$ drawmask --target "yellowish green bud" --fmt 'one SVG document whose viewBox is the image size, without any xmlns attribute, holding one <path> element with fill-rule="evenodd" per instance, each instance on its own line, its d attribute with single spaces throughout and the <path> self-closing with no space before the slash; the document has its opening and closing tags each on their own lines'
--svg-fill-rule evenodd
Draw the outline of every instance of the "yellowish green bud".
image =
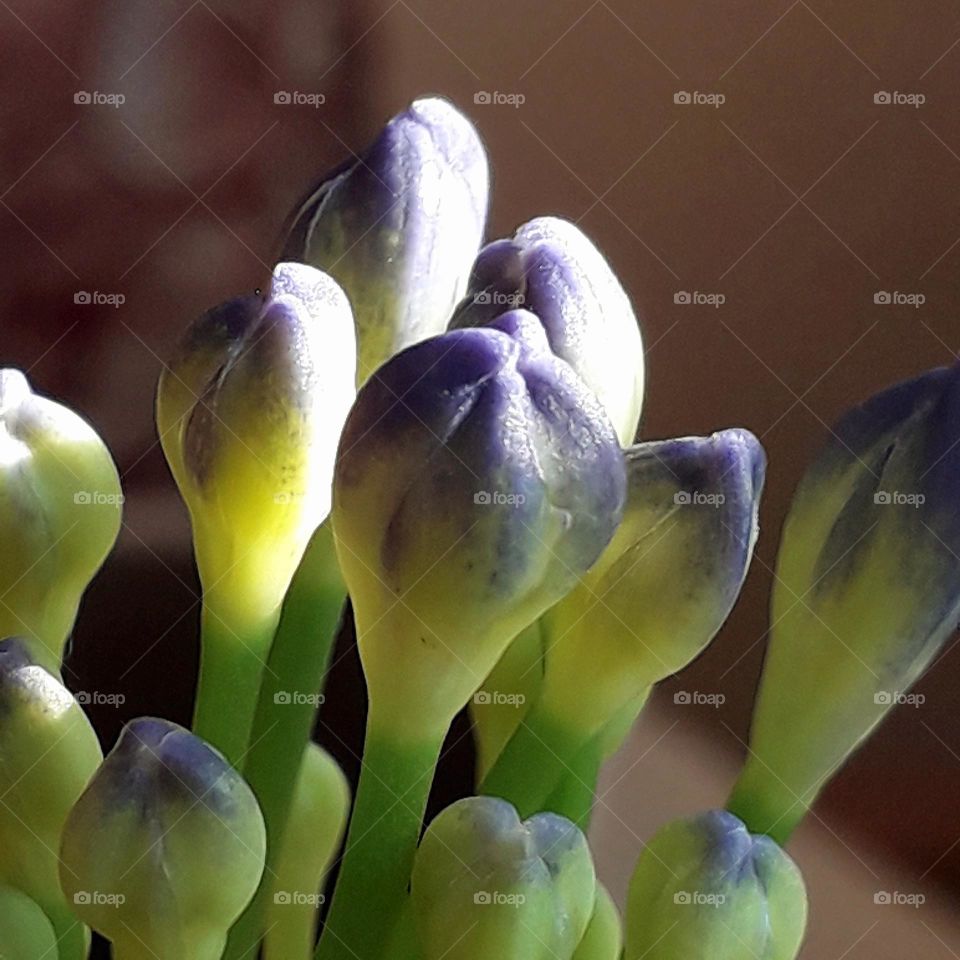
<svg viewBox="0 0 960 960">
<path fill-rule="evenodd" d="M 25 376 L 17 369 L 1 369 L 0 374 L 0 541 L 0 636 L 22 636 L 35 658 L 51 671 L 59 671 L 65 643 L 72 628 L 82 594 L 112 548 L 120 528 L 123 499 L 117 470 L 109 451 L 93 427 L 67 407 L 33 393 Z"/>
</svg>

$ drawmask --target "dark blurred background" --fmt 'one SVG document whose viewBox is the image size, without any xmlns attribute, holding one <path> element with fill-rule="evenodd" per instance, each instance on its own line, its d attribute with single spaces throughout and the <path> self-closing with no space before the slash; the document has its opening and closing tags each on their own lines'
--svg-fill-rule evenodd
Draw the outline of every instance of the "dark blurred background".
<svg viewBox="0 0 960 960">
<path fill-rule="evenodd" d="M 660 693 L 652 711 L 705 761 L 685 763 L 667 736 L 634 759 L 643 787 L 617 798 L 619 818 L 639 817 L 670 774 L 714 784 L 719 804 L 742 750 L 765 638 L 767 603 L 781 520 L 800 473 L 840 411 L 888 383 L 955 359 L 960 341 L 956 273 L 960 259 L 960 10 L 954 2 L 846 4 L 833 0 L 735 0 L 638 4 L 626 0 L 318 2 L 314 0 L 0 0 L 0 236 L 4 257 L 0 362 L 26 369 L 35 387 L 75 407 L 97 425 L 121 465 L 128 500 L 122 541 L 85 601 L 66 676 L 73 688 L 124 694 L 123 706 L 92 711 L 107 745 L 128 717 L 149 712 L 188 719 L 196 659 L 198 588 L 189 553 L 189 529 L 156 441 L 151 410 L 157 373 L 186 324 L 210 306 L 263 283 L 288 209 L 325 170 L 362 148 L 386 118 L 423 92 L 445 94 L 473 118 L 488 146 L 493 166 L 492 238 L 534 215 L 552 213 L 578 221 L 609 257 L 642 316 L 650 377 L 642 436 L 656 438 L 742 425 L 759 434 L 771 458 L 757 555 L 741 603 L 708 654 Z M 960 710 L 960 655 L 951 643 L 920 685 L 922 708 L 900 707 L 824 794 L 816 812 L 841 858 L 887 863 L 902 890 L 960 889 Z M 364 697 L 356 663 L 345 646 L 318 735 L 354 771 Z M 882 956 L 885 924 L 911 924 L 933 956 L 958 956 L 940 918 L 865 911 L 844 956 Z M 723 693 L 720 710 L 673 705 L 676 689 Z M 462 742 L 444 789 L 462 793 L 468 755 Z M 323 94 L 318 106 L 274 103 L 278 90 Z M 918 307 L 881 302 L 911 293 Z"/>
</svg>

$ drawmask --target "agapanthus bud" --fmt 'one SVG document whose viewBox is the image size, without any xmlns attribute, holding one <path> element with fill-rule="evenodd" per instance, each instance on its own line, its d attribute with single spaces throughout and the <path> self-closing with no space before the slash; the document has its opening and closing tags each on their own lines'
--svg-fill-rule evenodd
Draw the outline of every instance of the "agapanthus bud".
<svg viewBox="0 0 960 960">
<path fill-rule="evenodd" d="M 56 935 L 50 922 L 39 906 L 22 892 L 10 887 L 0 886 L 0 956 L 6 960 L 57 960 L 59 955 Z"/>
<path fill-rule="evenodd" d="M 345 294 L 330 277 L 304 264 L 279 264 L 267 291 L 229 301 L 204 315 L 192 326 L 170 366 L 163 371 L 158 388 L 157 419 L 163 449 L 190 513 L 205 607 L 204 644 L 197 722 L 199 731 L 236 761 L 245 743 L 263 665 L 284 596 L 310 536 L 329 512 L 334 459 L 340 430 L 354 396 L 355 343 L 351 313 Z M 212 685 L 223 691 L 223 697 L 213 696 Z"/>
<path fill-rule="evenodd" d="M 572 823 L 551 813 L 541 813 L 522 823 L 512 805 L 492 797 L 472 797 L 457 802 L 440 813 L 426 831 L 416 857 L 411 884 L 412 903 L 424 960 L 483 960 L 512 957 L 528 960 L 569 960 L 587 929 L 595 899 L 595 872 L 585 837 Z"/>
<path fill-rule="evenodd" d="M 625 960 L 793 960 L 799 952 L 806 926 L 807 902 L 802 875 L 790 857 L 767 836 L 752 836 L 741 821 L 725 811 L 712 811 L 689 820 L 676 821 L 660 830 L 643 850 L 632 878 L 628 896 Z"/>
<path fill-rule="evenodd" d="M 380 710 L 395 734 L 443 730 L 493 667 L 509 640 L 560 597 L 592 565 L 611 537 L 622 513 L 625 479 L 622 457 L 611 426 L 601 406 L 568 365 L 551 354 L 541 326 L 531 314 L 517 310 L 497 322 L 501 329 L 462 329 L 428 340 L 395 357 L 363 388 L 345 426 L 337 465 L 333 517 L 339 557 L 353 601 L 372 711 Z"/>
<path fill-rule="evenodd" d="M 497 240 L 482 249 L 471 272 L 467 293 L 451 321 L 451 328 L 486 325 L 507 311 L 521 306 L 535 314 L 542 324 L 553 352 L 571 365 L 603 403 L 623 445 L 630 444 L 635 437 L 643 399 L 644 383 L 644 360 L 640 329 L 627 295 L 604 257 L 576 225 L 555 217 L 541 217 L 520 226 L 512 238 Z"/>
<path fill-rule="evenodd" d="M 784 843 L 823 785 L 916 680 L 957 626 L 960 610 L 960 366 L 935 370 L 884 391 L 845 415 L 833 429 L 830 443 L 808 469 L 796 491 L 783 531 L 772 598 L 770 640 L 751 732 L 750 753 L 730 806 L 756 832 L 765 832 Z"/>
<path fill-rule="evenodd" d="M 757 533 L 757 515 L 766 459 L 757 439 L 745 430 L 727 430 L 708 437 L 693 437 L 637 445 L 626 452 L 628 495 L 624 518 L 608 548 L 578 586 L 545 614 L 541 621 L 545 667 L 539 697 L 483 786 L 484 792 L 509 798 L 524 815 L 541 808 L 572 757 L 633 703 L 641 705 L 650 686 L 685 666 L 705 648 L 728 616 L 744 581 Z"/>
<path fill-rule="evenodd" d="M 0 560 L 0 636 L 20 635 L 29 645 L 35 658 L 50 670 L 59 671 L 63 649 L 74 622 L 81 596 L 114 544 L 120 528 L 122 503 L 120 480 L 109 451 L 92 426 L 68 408 L 32 392 L 26 377 L 17 369 L 0 369 Z"/>
<path fill-rule="evenodd" d="M 0 810 L 0 881 L 26 893 L 43 909 L 61 939 L 61 956 L 78 957 L 87 934 L 77 923 L 60 888 L 57 853 L 67 815 L 103 759 L 97 737 L 78 702 L 53 674 L 35 662 L 32 649 L 19 639 L 0 640 L 0 795 L 3 799 Z"/>
<path fill-rule="evenodd" d="M 272 895 L 268 905 L 264 949 L 265 960 L 308 960 L 312 957 L 324 878 L 341 842 L 350 809 L 350 787 L 341 769 L 333 758 L 318 745 L 310 743 L 305 751 L 293 798 L 293 804 L 282 841 L 282 850 L 272 882 Z"/>
<path fill-rule="evenodd" d="M 166 720 L 143 718 L 130 722 L 70 814 L 62 838 L 60 880 L 78 915 L 113 942 L 114 954 L 120 960 L 148 955 L 159 960 L 219 960 L 229 927 L 252 898 L 262 874 L 266 849 L 263 820 L 251 790 L 220 754 L 186 730 Z"/>
<path fill-rule="evenodd" d="M 359 346 L 358 387 L 395 352 L 444 330 L 451 313 L 465 289 L 470 267 L 480 245 L 487 213 L 489 172 L 485 151 L 473 126 L 446 100 L 435 98 L 418 100 L 387 123 L 376 140 L 359 157 L 333 171 L 294 212 L 283 258 L 306 262 L 331 274 L 346 290 L 355 315 Z"/>
<path fill-rule="evenodd" d="M 573 956 L 573 960 L 621 960 L 623 944 L 623 934 L 620 914 L 617 907 L 605 886 L 598 882 L 596 889 L 596 898 L 592 915 L 584 935 Z"/>
</svg>

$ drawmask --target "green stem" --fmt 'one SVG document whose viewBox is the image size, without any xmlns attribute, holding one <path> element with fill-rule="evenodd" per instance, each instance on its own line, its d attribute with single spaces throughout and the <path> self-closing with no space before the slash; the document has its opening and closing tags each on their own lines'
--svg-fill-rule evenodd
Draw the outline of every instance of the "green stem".
<svg viewBox="0 0 960 960">
<path fill-rule="evenodd" d="M 309 741 L 345 598 L 345 591 L 338 573 L 333 538 L 326 523 L 313 536 L 287 594 L 259 696 L 250 747 L 242 773 L 258 798 L 267 831 L 267 863 L 256 897 L 231 930 L 224 959 L 255 956 L 254 946 L 262 936 L 267 902 L 275 875 L 304 749 Z"/>
<path fill-rule="evenodd" d="M 548 799 L 585 745 L 582 738 L 577 732 L 563 728 L 542 714 L 535 704 L 514 734 L 480 787 L 481 794 L 501 797 L 512 803 L 523 819 L 545 809 Z"/>
<path fill-rule="evenodd" d="M 579 751 L 546 802 L 546 809 L 570 819 L 585 832 L 589 827 L 602 760 L 602 746 L 600 737 L 596 737 Z"/>
<path fill-rule="evenodd" d="M 396 925 L 403 916 L 412 866 L 428 798 L 445 731 L 422 743 L 398 743 L 387 724 L 377 723 L 372 715 L 368 720 L 362 770 L 339 878 L 315 960 L 374 960 L 385 955 Z"/>
<path fill-rule="evenodd" d="M 223 614 L 215 596 L 205 595 L 202 616 L 201 641 L 201 662 L 192 731 L 222 752 L 230 764 L 239 769 L 249 742 L 264 668 L 276 626 L 276 615 L 252 624 L 233 623 Z"/>
<path fill-rule="evenodd" d="M 810 791 L 811 802 L 806 802 L 795 792 L 779 780 L 773 772 L 751 757 L 747 761 L 734 787 L 726 808 L 745 823 L 751 833 L 768 835 L 780 845 L 784 846 L 808 810 L 816 791 Z"/>
</svg>

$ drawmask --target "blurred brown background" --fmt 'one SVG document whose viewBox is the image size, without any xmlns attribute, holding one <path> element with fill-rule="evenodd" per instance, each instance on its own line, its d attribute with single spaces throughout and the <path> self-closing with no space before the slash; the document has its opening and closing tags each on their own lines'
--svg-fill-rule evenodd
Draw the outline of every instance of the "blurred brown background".
<svg viewBox="0 0 960 960">
<path fill-rule="evenodd" d="M 642 434 L 649 439 L 744 424 L 760 436 L 770 457 L 761 542 L 742 601 L 712 649 L 683 676 L 666 684 L 653 711 L 665 734 L 632 762 L 642 781 L 617 809 L 640 810 L 683 744 L 694 744 L 684 777 L 717 786 L 704 802 L 720 803 L 742 745 L 763 650 L 766 610 L 780 523 L 799 473 L 840 411 L 889 382 L 953 360 L 960 345 L 956 272 L 960 258 L 960 8 L 946 0 L 848 5 L 831 0 L 737 0 L 635 4 L 627 0 L 318 2 L 311 0 L 97 0 L 0 0 L 0 118 L 0 234 L 4 256 L 1 362 L 26 368 L 35 386 L 79 409 L 100 428 L 122 466 L 128 501 L 122 544 L 89 594 L 67 677 L 75 688 L 126 692 L 123 708 L 95 711 L 108 742 L 126 717 L 147 712 L 189 716 L 198 593 L 189 558 L 188 530 L 153 435 L 152 396 L 160 365 L 187 322 L 217 302 L 262 283 L 283 218 L 309 182 L 367 142 L 386 118 L 420 93 L 443 93 L 472 116 L 488 145 L 494 172 L 491 238 L 536 214 L 555 213 L 579 222 L 610 258 L 641 315 L 648 353 L 649 390 Z M 901 891 L 960 889 L 960 711 L 960 654 L 950 645 L 918 689 L 927 699 L 921 708 L 900 707 L 829 789 L 816 810 L 821 823 L 856 859 L 890 863 Z M 849 936 L 849 957 L 878 956 L 885 923 L 912 923 L 922 956 L 958 956 L 932 920 L 878 911 Z M 353 719 L 353 734 L 333 745 L 349 764 L 360 694 L 355 666 L 347 659 L 323 725 L 326 732 Z M 724 694 L 720 710 L 673 705 L 677 689 Z M 321 107 L 276 104 L 280 90 L 324 94 Z M 923 295 L 920 307 L 875 302 L 880 292 Z M 120 306 L 78 302 L 80 293 L 124 298 Z M 707 294 L 720 305 L 682 303 Z"/>
</svg>

